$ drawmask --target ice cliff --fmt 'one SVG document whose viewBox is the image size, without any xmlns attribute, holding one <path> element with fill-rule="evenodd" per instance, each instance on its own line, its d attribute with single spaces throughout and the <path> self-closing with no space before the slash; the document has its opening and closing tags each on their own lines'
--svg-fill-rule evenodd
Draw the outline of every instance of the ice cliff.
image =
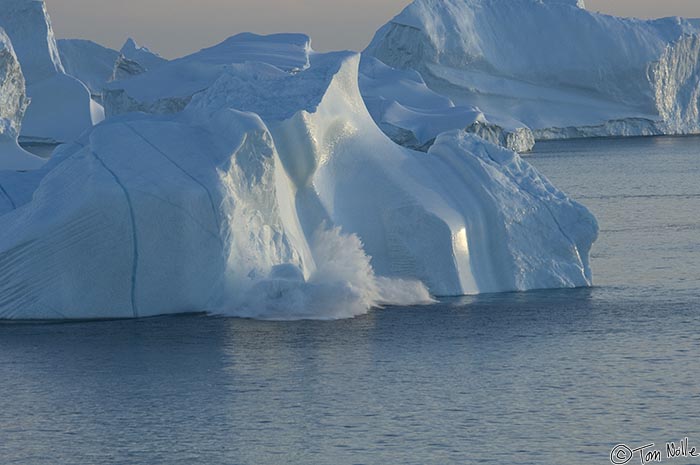
<svg viewBox="0 0 700 465">
<path fill-rule="evenodd" d="M 383 303 L 404 304 L 423 302 L 434 296 L 591 285 L 588 253 L 597 233 L 596 221 L 584 207 L 569 199 L 516 154 L 463 131 L 441 132 L 425 154 L 397 145 L 380 130 L 368 112 L 359 90 L 360 55 L 349 53 L 313 54 L 303 36 L 237 37 L 185 60 L 172 62 L 122 83 L 124 110 L 177 98 L 179 105 L 162 105 L 167 114 L 131 113 L 113 117 L 57 151 L 47 165 L 33 173 L 0 173 L 0 181 L 12 201 L 0 206 L 0 317 L 13 319 L 137 317 L 204 310 L 232 315 L 274 319 L 350 317 Z"/>
<path fill-rule="evenodd" d="M 582 1 L 525 0 L 417 0 L 378 31 L 365 53 L 394 68 L 419 72 L 431 90 L 450 99 L 458 106 L 477 108 L 487 115 L 515 120 L 514 126 L 531 130 L 536 139 L 598 136 L 700 133 L 700 121 L 697 116 L 700 75 L 698 68 L 698 24 L 694 21 L 672 18 L 649 21 L 613 17 L 586 11 Z"/>
<path fill-rule="evenodd" d="M 18 146 L 18 137 L 26 108 L 29 102 L 26 97 L 25 82 L 21 69 L 10 40 L 2 29 L 0 29 L 0 170 L 29 170 L 39 168 L 44 161 L 28 153 Z M 4 193 L 0 185 L 0 198 Z"/>
<path fill-rule="evenodd" d="M 66 74 L 61 61 L 50 20 L 43 0 L 0 0 L 0 27 L 4 28 L 12 42 L 26 82 L 27 93 L 31 102 L 26 112 L 22 127 L 21 138 L 33 141 L 56 142 L 71 141 L 103 117 L 101 107 L 93 102 L 87 89 L 80 81 Z"/>
<path fill-rule="evenodd" d="M 663 122 L 662 129 L 666 132 L 697 133 L 700 119 L 700 35 L 690 34 L 683 37 L 673 44 L 667 47 L 659 60 L 652 65 L 649 75 L 653 86 L 656 105 Z"/>
</svg>

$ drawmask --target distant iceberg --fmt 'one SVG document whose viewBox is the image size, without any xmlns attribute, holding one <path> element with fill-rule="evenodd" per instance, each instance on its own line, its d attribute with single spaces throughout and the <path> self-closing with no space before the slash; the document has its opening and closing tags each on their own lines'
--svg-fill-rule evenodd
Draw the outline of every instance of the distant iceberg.
<svg viewBox="0 0 700 465">
<path fill-rule="evenodd" d="M 536 140 L 578 137 L 651 135 L 700 133 L 700 53 L 697 21 L 674 18 L 647 21 L 602 15 L 585 10 L 583 0 L 416 0 L 380 30 L 364 53 L 395 68 L 418 72 L 431 90 L 450 99 L 458 106 L 477 108 L 494 119 L 503 118 L 510 121 L 509 125 L 530 131 Z"/>
<path fill-rule="evenodd" d="M 148 48 L 140 45 L 135 42 L 133 38 L 128 38 L 120 50 L 121 55 L 128 60 L 138 63 L 145 71 L 156 69 L 169 61 L 167 60 Z"/>
<path fill-rule="evenodd" d="M 118 80 L 106 86 L 105 107 L 108 117 L 136 111 L 158 114 L 170 114 L 183 111 L 194 95 L 205 90 L 212 85 L 225 69 L 232 64 L 253 61 L 263 62 L 287 71 L 297 71 L 307 67 L 311 49 L 309 37 L 301 34 L 278 34 L 267 36 L 245 33 L 232 37 L 219 44 L 190 55 L 165 63 L 138 76 L 125 80 Z"/>
</svg>

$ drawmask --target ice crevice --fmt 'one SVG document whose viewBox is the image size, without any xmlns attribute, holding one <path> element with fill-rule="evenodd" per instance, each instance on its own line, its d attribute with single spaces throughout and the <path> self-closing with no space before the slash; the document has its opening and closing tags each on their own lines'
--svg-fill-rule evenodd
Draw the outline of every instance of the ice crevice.
<svg viewBox="0 0 700 465">
<path fill-rule="evenodd" d="M 172 164 L 178 168 L 182 173 L 205 191 L 210 203 L 212 213 L 212 217 L 216 225 L 216 230 L 219 231 L 221 227 L 219 223 L 219 217 L 217 212 L 217 208 L 214 202 L 213 196 L 210 189 L 203 183 L 188 172 L 180 165 L 157 146 L 152 141 L 148 139 L 142 134 L 131 124 L 125 122 L 125 126 L 127 127 L 146 143 L 165 158 Z"/>
<path fill-rule="evenodd" d="M 13 210 L 16 208 L 16 205 L 13 199 L 10 195 L 0 183 L 0 193 L 2 193 L 3 194 L 5 198 L 7 198 Z"/>
<path fill-rule="evenodd" d="M 115 172 L 109 168 L 103 159 L 91 148 L 90 152 L 101 165 L 112 177 L 121 190 L 127 203 L 132 235 L 132 258 L 131 281 L 131 286 L 130 297 L 132 313 L 134 318 L 139 318 L 139 313 L 136 300 L 136 288 L 139 256 L 138 243 L 138 238 L 136 226 L 136 222 L 132 200 L 129 191 L 121 181 Z"/>
</svg>

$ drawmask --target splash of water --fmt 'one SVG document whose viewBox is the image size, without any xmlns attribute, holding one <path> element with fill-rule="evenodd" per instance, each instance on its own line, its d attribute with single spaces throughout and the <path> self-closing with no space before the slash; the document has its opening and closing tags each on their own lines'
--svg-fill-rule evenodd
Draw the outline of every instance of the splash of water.
<svg viewBox="0 0 700 465">
<path fill-rule="evenodd" d="M 278 265 L 272 268 L 268 276 L 255 282 L 242 294 L 231 297 L 227 309 L 221 313 L 234 316 L 274 320 L 319 319 L 336 319 L 353 317 L 367 313 L 370 309 L 386 305 L 412 305 L 432 302 L 427 288 L 418 281 L 395 280 L 377 277 L 371 265 L 371 260 L 364 251 L 360 240 L 357 236 L 343 234 L 339 228 L 321 228 L 314 235 L 310 244 L 316 267 L 315 271 L 306 280 L 301 269 L 293 264 Z"/>
</svg>

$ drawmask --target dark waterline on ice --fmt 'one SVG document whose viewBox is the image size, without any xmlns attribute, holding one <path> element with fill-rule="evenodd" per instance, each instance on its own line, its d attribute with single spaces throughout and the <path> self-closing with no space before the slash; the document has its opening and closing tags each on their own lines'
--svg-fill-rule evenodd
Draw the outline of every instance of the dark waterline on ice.
<svg viewBox="0 0 700 465">
<path fill-rule="evenodd" d="M 208 317 L 199 315 L 141 320 L 29 325 L 0 325 L 0 463 L 23 464 L 121 463 L 138 464 L 468 464 L 608 464 L 611 449 L 620 442 L 635 447 L 685 438 L 699 446 L 700 378 L 700 138 L 648 138 L 540 143 L 529 160 L 555 183 L 591 209 L 601 222 L 601 237 L 592 254 L 596 288 L 481 296 L 447 300 L 429 307 L 384 309 L 350 321 L 280 323 Z M 691 459 L 666 462 L 681 465 L 693 463 Z"/>
<path fill-rule="evenodd" d="M 55 149 L 59 144 L 40 143 L 28 142 L 20 142 L 20 146 L 26 151 L 35 155 L 41 158 L 48 159 L 52 154 Z"/>
</svg>

